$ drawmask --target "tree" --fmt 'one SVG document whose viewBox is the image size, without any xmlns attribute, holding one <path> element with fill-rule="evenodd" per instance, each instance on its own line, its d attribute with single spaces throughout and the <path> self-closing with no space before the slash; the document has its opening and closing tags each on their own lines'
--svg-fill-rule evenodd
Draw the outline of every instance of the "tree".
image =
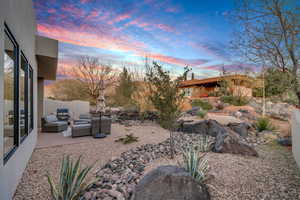
<svg viewBox="0 0 300 200">
<path fill-rule="evenodd" d="M 177 77 L 176 79 L 172 80 L 170 76 L 170 71 L 164 71 L 161 65 L 160 65 L 153 61 L 153 66 L 147 65 L 146 77 L 145 78 L 149 88 L 150 93 L 149 95 L 149 99 L 152 104 L 157 111 L 159 116 L 159 122 L 162 127 L 168 129 L 170 132 L 170 141 L 171 157 L 174 158 L 174 141 L 173 137 L 174 125 L 180 113 L 180 106 L 182 102 L 184 96 L 184 92 L 179 88 L 180 84 L 184 79 L 188 73 L 189 69 L 186 67 L 183 75 Z"/>
<path fill-rule="evenodd" d="M 297 74 L 299 69 L 300 51 L 300 6 L 297 1 L 289 0 L 291 1 L 283 0 L 239 0 L 237 8 L 234 17 L 235 21 L 238 25 L 239 29 L 235 35 L 237 36 L 233 42 L 234 49 L 236 49 L 250 61 L 258 65 L 281 69 L 284 73 L 286 71 L 292 75 L 295 80 L 294 83 L 293 90 L 298 93 L 298 87 Z"/>
<path fill-rule="evenodd" d="M 132 98 L 132 96 L 136 89 L 137 88 L 132 76 L 133 76 L 124 66 L 123 69 L 122 73 L 120 73 L 119 78 L 119 83 L 116 88 L 115 91 L 114 99 L 116 104 L 117 104 L 120 106 L 126 106 L 131 105 L 135 102 L 134 101 Z"/>
<path fill-rule="evenodd" d="M 111 66 L 101 63 L 99 58 L 87 56 L 81 56 L 78 60 L 77 66 L 73 68 L 72 73 L 71 71 L 71 76 L 79 81 L 84 85 L 87 85 L 87 91 L 92 100 L 92 102 L 96 104 L 98 108 L 98 106 L 100 102 L 98 101 L 104 97 L 105 90 L 109 87 L 110 87 L 115 83 L 116 75 L 116 74 Z"/>
<path fill-rule="evenodd" d="M 75 100 L 82 100 L 89 101 L 90 99 L 89 95 L 87 91 L 87 84 L 83 84 L 83 83 L 75 79 L 65 79 L 63 80 L 58 80 L 53 84 L 52 84 L 50 89 L 51 91 L 52 97 L 55 99 L 68 101 Z"/>
</svg>

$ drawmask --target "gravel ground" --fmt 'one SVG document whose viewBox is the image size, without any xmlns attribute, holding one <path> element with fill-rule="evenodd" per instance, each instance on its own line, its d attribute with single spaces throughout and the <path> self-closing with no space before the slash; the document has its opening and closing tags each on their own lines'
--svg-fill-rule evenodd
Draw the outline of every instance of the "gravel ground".
<svg viewBox="0 0 300 200">
<path fill-rule="evenodd" d="M 207 182 L 208 187 L 213 200 L 294 200 L 300 199 L 300 170 L 298 169 L 293 157 L 291 151 L 286 148 L 271 144 L 256 147 L 259 154 L 259 158 L 227 154 L 209 153 L 206 155 L 210 168 L 208 175 L 209 179 Z M 148 166 L 145 170 L 147 172 L 160 165 L 178 164 L 182 161 L 180 156 L 174 160 L 160 159 Z"/>
<path fill-rule="evenodd" d="M 118 157 L 121 153 L 138 146 L 149 143 L 152 144 L 158 143 L 167 139 L 169 134 L 169 132 L 152 123 L 147 123 L 142 125 L 126 126 L 115 124 L 112 125 L 112 134 L 104 139 L 97 140 L 91 139 L 90 142 L 58 146 L 46 148 L 37 148 L 32 155 L 15 194 L 14 200 L 50 200 L 50 188 L 45 176 L 48 170 L 52 176 L 57 177 L 60 166 L 61 159 L 64 154 L 69 154 L 75 158 L 82 155 L 83 159 L 83 164 L 88 164 L 88 165 L 98 162 L 95 166 L 100 167 L 111 159 Z M 139 137 L 139 141 L 131 144 L 125 145 L 121 143 L 114 142 L 116 139 L 132 132 L 134 135 Z M 95 167 L 90 175 L 90 179 L 98 169 Z"/>
<path fill-rule="evenodd" d="M 210 167 L 209 176 L 214 177 L 207 182 L 213 200 L 255 200 L 259 199 L 270 200 L 293 200 L 300 199 L 300 172 L 292 156 L 292 152 L 285 148 L 275 145 L 268 144 L 255 147 L 260 157 L 250 157 L 228 154 L 208 153 L 207 157 Z M 112 128 L 112 135 L 102 140 L 91 140 L 91 142 L 36 149 L 33 154 L 15 194 L 14 200 L 50 200 L 49 187 L 45 177 L 47 170 L 52 175 L 57 177 L 61 159 L 63 154 L 71 154 L 74 158 L 83 155 L 83 164 L 91 164 L 98 160 L 97 166 L 101 166 L 110 160 L 115 158 L 123 152 L 140 145 L 148 143 L 158 143 L 165 140 L 168 136 L 168 131 L 165 130 L 154 124 L 144 124 L 141 126 L 134 126 L 126 127 L 115 123 Z M 139 142 L 128 145 L 114 142 L 115 139 L 129 133 L 134 133 L 134 135 L 139 137 Z M 159 159 L 152 163 L 146 168 L 146 172 L 159 165 L 166 164 L 176 164 L 180 161 L 180 157 L 174 160 Z M 90 178 L 94 176 L 94 173 L 90 173 Z M 96 167 L 93 172 L 98 170 Z"/>
</svg>

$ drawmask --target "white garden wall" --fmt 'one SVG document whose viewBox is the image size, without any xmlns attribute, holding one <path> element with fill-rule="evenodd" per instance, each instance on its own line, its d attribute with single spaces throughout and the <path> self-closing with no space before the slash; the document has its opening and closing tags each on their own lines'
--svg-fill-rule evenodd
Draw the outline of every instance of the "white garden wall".
<svg viewBox="0 0 300 200">
<path fill-rule="evenodd" d="M 58 108 L 68 108 L 71 116 L 71 118 L 75 119 L 79 117 L 80 114 L 90 113 L 90 103 L 86 101 L 75 100 L 73 101 L 62 101 L 49 99 L 45 98 L 44 101 L 44 116 L 47 115 L 52 114 L 56 114 L 57 107 Z"/>
<path fill-rule="evenodd" d="M 295 109 L 293 112 L 292 119 L 292 146 L 294 157 L 299 167 L 300 167 L 300 111 L 299 109 Z"/>
</svg>

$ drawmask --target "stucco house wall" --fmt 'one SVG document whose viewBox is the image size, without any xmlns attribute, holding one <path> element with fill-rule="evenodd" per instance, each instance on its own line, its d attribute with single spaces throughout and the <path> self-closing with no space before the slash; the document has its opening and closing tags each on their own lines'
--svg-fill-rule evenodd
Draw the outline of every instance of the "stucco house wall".
<svg viewBox="0 0 300 200">
<path fill-rule="evenodd" d="M 4 67 L 3 69 L 4 61 L 4 23 L 6 23 L 16 40 L 20 48 L 24 53 L 33 69 L 33 88 L 34 94 L 33 98 L 34 112 L 34 116 L 37 117 L 37 109 L 36 105 L 37 99 L 37 65 L 35 57 L 35 40 L 36 30 L 35 13 L 33 9 L 33 4 L 31 0 L 0 0 L 0 200 L 11 200 L 18 183 L 22 176 L 22 174 L 31 155 L 35 146 L 37 138 L 37 125 L 35 122 L 34 125 L 33 130 L 19 146 L 13 154 L 5 164 L 3 160 L 3 139 L 4 141 L 3 130 L 4 122 L 2 109 L 4 105 L 3 83 L 4 75 Z"/>
</svg>

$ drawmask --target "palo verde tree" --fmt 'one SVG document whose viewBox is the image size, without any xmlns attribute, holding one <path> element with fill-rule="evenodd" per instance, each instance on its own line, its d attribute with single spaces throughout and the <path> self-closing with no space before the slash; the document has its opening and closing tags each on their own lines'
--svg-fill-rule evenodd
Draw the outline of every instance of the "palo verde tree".
<svg viewBox="0 0 300 200">
<path fill-rule="evenodd" d="M 171 157 L 174 158 L 174 143 L 173 134 L 175 126 L 176 120 L 178 119 L 180 112 L 180 106 L 182 102 L 184 96 L 184 92 L 179 88 L 180 84 L 185 78 L 189 70 L 186 66 L 183 74 L 174 79 L 171 78 L 169 71 L 165 71 L 162 66 L 153 61 L 153 66 L 147 65 L 146 68 L 146 76 L 145 78 L 148 85 L 150 94 L 149 95 L 149 100 L 157 111 L 159 116 L 159 122 L 162 127 L 168 129 L 170 132 L 170 141 Z"/>
<path fill-rule="evenodd" d="M 291 73 L 295 81 L 293 87 L 294 92 L 299 94 L 297 98 L 300 98 L 297 75 L 299 70 L 300 60 L 300 6 L 299 1 L 295 0 L 237 0 L 238 4 L 233 16 L 238 28 L 235 34 L 236 38 L 233 42 L 233 46 L 239 54 L 246 57 L 252 63 L 266 67 L 278 68 L 283 72 Z"/>
</svg>

